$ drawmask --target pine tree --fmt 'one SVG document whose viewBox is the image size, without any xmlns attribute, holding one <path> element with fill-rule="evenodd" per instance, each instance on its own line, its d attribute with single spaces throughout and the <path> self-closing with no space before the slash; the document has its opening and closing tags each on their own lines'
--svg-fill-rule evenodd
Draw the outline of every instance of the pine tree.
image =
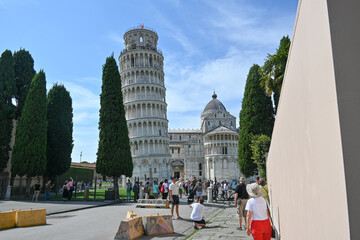
<svg viewBox="0 0 360 240">
<path fill-rule="evenodd" d="M 6 168 L 9 158 L 10 145 L 12 129 L 12 120 L 14 117 L 14 110 L 15 108 L 12 103 L 12 98 L 15 93 L 15 83 L 14 79 L 15 75 L 14 70 L 14 62 L 12 54 L 10 50 L 5 50 L 2 54 L 0 58 L 0 173 Z"/>
<path fill-rule="evenodd" d="M 245 87 L 244 95 L 242 103 L 242 108 L 240 112 L 240 122 L 238 155 L 240 170 L 247 178 L 257 173 L 257 166 L 252 159 L 252 154 L 250 145 L 253 135 L 264 134 L 271 137 L 274 121 L 274 111 L 271 99 L 271 97 L 267 96 L 259 84 L 260 82 L 259 66 L 255 64 L 250 68 Z"/>
<path fill-rule="evenodd" d="M 73 147 L 73 139 L 72 135 L 73 131 L 73 117 L 72 100 L 70 94 L 63 85 L 54 84 L 48 93 L 47 104 L 47 123 L 48 121 L 47 130 L 47 168 L 46 175 L 49 177 L 54 177 L 63 174 L 70 168 L 71 162 L 71 155 Z"/>
<path fill-rule="evenodd" d="M 32 57 L 29 52 L 24 49 L 20 49 L 20 50 L 14 53 L 14 67 L 16 87 L 16 95 L 15 95 L 17 102 L 16 116 L 17 120 L 21 116 L 27 95 L 33 78 L 36 73 L 34 69 L 34 61 Z"/>
<path fill-rule="evenodd" d="M 30 86 L 29 92 L 27 95 L 22 114 L 19 120 L 17 130 L 15 142 L 12 155 L 11 171 L 12 175 L 27 176 L 26 187 L 27 192 L 29 195 L 31 181 L 32 177 L 43 175 L 46 170 L 46 152 L 47 130 L 47 122 L 46 117 L 47 111 L 46 82 L 45 73 L 41 70 L 33 79 Z"/>
<path fill-rule="evenodd" d="M 102 92 L 100 96 L 100 101 L 99 140 L 97 158 L 96 171 L 105 176 L 113 176 L 116 198 L 118 198 L 118 178 L 122 175 L 132 177 L 133 165 L 130 148 L 130 143 L 128 135 L 128 131 L 121 89 L 121 80 L 118 68 L 115 60 L 113 56 L 106 58 L 106 62 L 103 67 L 102 84 Z"/>
</svg>

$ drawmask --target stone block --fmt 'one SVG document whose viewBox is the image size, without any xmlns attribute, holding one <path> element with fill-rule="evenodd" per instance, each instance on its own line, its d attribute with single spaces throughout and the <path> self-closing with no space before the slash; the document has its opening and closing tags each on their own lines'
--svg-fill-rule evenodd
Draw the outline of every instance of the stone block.
<svg viewBox="0 0 360 240">
<path fill-rule="evenodd" d="M 115 240 L 130 240 L 135 239 L 143 235 L 144 235 L 144 229 L 141 216 L 135 216 L 135 217 L 127 219 L 122 220 L 119 227 L 118 231 L 115 236 Z"/>
<path fill-rule="evenodd" d="M 170 215 L 148 215 L 143 217 L 144 219 L 145 233 L 150 236 L 157 235 L 170 234 L 174 233 L 174 229 L 172 221 L 172 216 Z"/>
<path fill-rule="evenodd" d="M 14 211 L 2 212 L 0 214 L 0 230 L 3 229 L 12 228 L 16 226 L 16 210 L 12 210 Z"/>
<path fill-rule="evenodd" d="M 46 224 L 46 209 L 35 209 L 33 210 L 27 210 L 21 211 L 23 210 L 17 210 L 16 213 L 16 226 L 19 227 L 24 227 L 31 226 L 42 225 Z"/>
</svg>

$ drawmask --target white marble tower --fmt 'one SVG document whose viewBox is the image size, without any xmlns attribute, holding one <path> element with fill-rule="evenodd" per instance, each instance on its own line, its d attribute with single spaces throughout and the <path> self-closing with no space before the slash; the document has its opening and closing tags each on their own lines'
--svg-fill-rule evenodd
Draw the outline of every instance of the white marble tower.
<svg viewBox="0 0 360 240">
<path fill-rule="evenodd" d="M 120 70 L 123 97 L 125 108 L 132 154 L 134 165 L 133 177 L 140 177 L 140 181 L 144 181 L 145 177 L 154 180 L 159 180 L 163 178 L 169 178 L 171 174 L 171 156 L 169 150 L 169 143 L 168 128 L 166 94 L 166 89 L 164 85 L 164 79 L 163 64 L 164 58 L 159 48 L 157 48 L 158 35 L 153 29 L 145 28 L 143 25 L 129 30 L 124 34 L 125 48 L 119 56 Z"/>
</svg>

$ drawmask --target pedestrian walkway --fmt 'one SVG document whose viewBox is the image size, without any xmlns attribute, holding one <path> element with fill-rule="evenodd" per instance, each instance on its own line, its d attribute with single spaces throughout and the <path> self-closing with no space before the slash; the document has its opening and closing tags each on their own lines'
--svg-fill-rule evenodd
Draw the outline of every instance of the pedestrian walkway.
<svg viewBox="0 0 360 240">
<path fill-rule="evenodd" d="M 41 201 L 37 202 L 25 201 L 0 201 L 0 212 L 8 211 L 16 209 L 26 210 L 31 209 L 40 209 L 45 208 L 47 215 L 52 214 L 84 209 L 101 206 L 109 205 L 109 203 L 92 201 L 93 202 L 79 201 L 72 201 L 68 202 L 56 201 Z"/>
<path fill-rule="evenodd" d="M 186 239 L 202 240 L 223 239 L 253 239 L 252 237 L 247 235 L 245 230 L 240 231 L 236 229 L 238 225 L 238 217 L 236 213 L 236 208 L 233 206 L 229 206 L 220 212 L 207 223 L 206 227 L 200 230 L 196 230 L 193 234 L 188 236 Z"/>
</svg>

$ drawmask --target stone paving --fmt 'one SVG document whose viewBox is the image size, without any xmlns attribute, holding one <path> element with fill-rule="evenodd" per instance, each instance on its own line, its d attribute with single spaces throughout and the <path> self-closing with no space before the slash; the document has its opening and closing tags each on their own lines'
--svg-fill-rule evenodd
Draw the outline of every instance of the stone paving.
<svg viewBox="0 0 360 240">
<path fill-rule="evenodd" d="M 189 235 L 187 239 L 200 240 L 223 239 L 253 239 L 252 237 L 247 235 L 245 230 L 240 231 L 235 229 L 238 225 L 238 217 L 236 213 L 236 208 L 233 206 L 229 206 L 223 210 L 219 213 L 207 223 L 206 227 L 200 230 L 195 230 L 193 235 Z"/>
</svg>

